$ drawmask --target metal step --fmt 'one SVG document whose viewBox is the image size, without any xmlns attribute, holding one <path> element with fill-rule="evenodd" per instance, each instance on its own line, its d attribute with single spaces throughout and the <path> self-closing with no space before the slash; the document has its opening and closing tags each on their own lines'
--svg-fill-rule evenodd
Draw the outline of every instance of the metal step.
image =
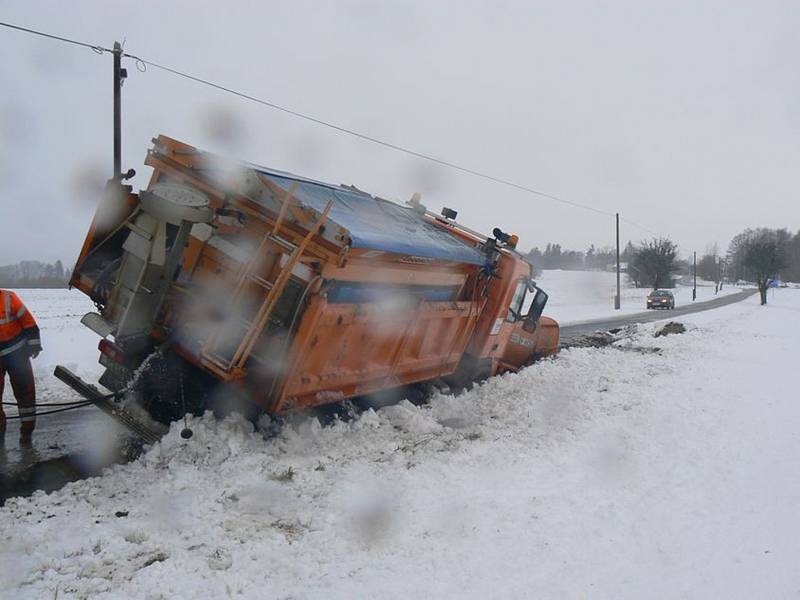
<svg viewBox="0 0 800 600">
<path fill-rule="evenodd" d="M 231 361 L 209 350 L 204 350 L 201 355 L 202 358 L 212 363 L 220 369 L 226 372 L 230 370 L 231 365 Z"/>
<path fill-rule="evenodd" d="M 273 287 L 273 283 L 257 275 L 251 275 L 250 280 L 263 288 L 267 290 L 271 289 Z"/>
<path fill-rule="evenodd" d="M 292 253 L 298 246 L 291 242 L 274 234 L 268 235 L 268 239 L 273 242 Z"/>
</svg>

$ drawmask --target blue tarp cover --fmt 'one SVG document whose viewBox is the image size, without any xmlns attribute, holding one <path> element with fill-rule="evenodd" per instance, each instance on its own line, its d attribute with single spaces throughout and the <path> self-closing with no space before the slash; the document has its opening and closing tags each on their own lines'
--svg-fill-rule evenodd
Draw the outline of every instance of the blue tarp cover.
<svg viewBox="0 0 800 600">
<path fill-rule="evenodd" d="M 459 286 L 407 286 L 392 284 L 374 284 L 358 282 L 339 282 L 328 291 L 327 298 L 329 302 L 338 303 L 354 303 L 377 302 L 383 300 L 396 300 L 400 297 L 419 297 L 429 302 L 443 302 L 456 300 L 459 290 Z"/>
<path fill-rule="evenodd" d="M 427 221 L 412 209 L 356 190 L 310 180 L 255 165 L 248 165 L 282 188 L 288 190 L 294 182 L 298 184 L 293 196 L 303 204 L 322 212 L 329 201 L 334 201 L 328 218 L 348 230 L 354 248 L 377 250 L 391 253 L 481 265 L 485 263 L 485 257 L 479 250 Z"/>
</svg>

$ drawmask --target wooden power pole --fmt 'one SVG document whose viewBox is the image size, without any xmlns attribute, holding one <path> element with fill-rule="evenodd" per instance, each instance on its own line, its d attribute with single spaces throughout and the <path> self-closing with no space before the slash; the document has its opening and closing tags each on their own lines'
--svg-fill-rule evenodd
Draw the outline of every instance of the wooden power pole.
<svg viewBox="0 0 800 600">
<path fill-rule="evenodd" d="M 619 213 L 616 213 L 616 293 L 614 305 L 615 310 L 619 310 L 621 306 L 621 301 L 620 294 L 621 296 L 620 283 L 620 247 L 619 224 Z"/>
</svg>

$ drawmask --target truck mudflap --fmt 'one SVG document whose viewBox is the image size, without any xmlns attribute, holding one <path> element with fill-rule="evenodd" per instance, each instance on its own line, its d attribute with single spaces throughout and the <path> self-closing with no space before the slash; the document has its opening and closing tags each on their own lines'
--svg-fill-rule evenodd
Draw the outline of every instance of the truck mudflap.
<svg viewBox="0 0 800 600">
<path fill-rule="evenodd" d="M 54 375 L 83 397 L 90 401 L 105 413 L 113 418 L 146 443 L 152 444 L 158 441 L 168 430 L 164 425 L 160 427 L 143 423 L 122 407 L 111 400 L 114 395 L 104 395 L 93 385 L 87 383 L 68 369 L 60 365 L 55 368 Z"/>
</svg>

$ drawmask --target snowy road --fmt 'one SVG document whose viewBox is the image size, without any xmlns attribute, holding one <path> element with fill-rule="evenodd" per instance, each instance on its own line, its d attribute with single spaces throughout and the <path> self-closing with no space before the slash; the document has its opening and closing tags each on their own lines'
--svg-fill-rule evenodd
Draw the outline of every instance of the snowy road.
<svg viewBox="0 0 800 600">
<path fill-rule="evenodd" d="M 571 322 L 560 327 L 562 344 L 568 344 L 570 339 L 579 336 L 588 334 L 597 331 L 606 331 L 616 328 L 636 323 L 645 323 L 667 319 L 675 319 L 682 316 L 717 308 L 741 301 L 750 296 L 757 293 L 757 289 L 743 289 L 731 294 L 692 303 L 675 306 L 674 310 L 665 311 L 659 310 L 646 310 L 642 312 L 589 320 L 580 322 Z"/>
<path fill-rule="evenodd" d="M 324 429 L 307 420 L 266 441 L 240 421 L 194 420 L 195 438 L 184 443 L 177 427 L 140 460 L 110 469 L 102 477 L 76 482 L 53 494 L 10 500 L 0 511 L 0 594 L 18 598 L 197 598 L 406 598 L 410 597 L 527 598 L 789 598 L 800 593 L 800 473 L 800 409 L 796 401 L 799 386 L 800 290 L 779 290 L 765 308 L 755 298 L 682 318 L 691 328 L 686 334 L 654 339 L 652 323 L 613 348 L 575 348 L 519 374 L 499 377 L 460 397 L 436 396 L 428 406 L 397 405 Z"/>
<path fill-rule="evenodd" d="M 616 273 L 601 271 L 582 271 L 544 270 L 537 279 L 538 283 L 550 296 L 545 313 L 556 319 L 562 326 L 587 321 L 641 313 L 646 308 L 646 298 L 651 289 L 628 287 L 626 275 L 622 276 L 621 305 L 619 310 L 614 309 L 614 298 L 616 294 Z M 737 293 L 742 289 L 727 284 L 718 292 L 713 282 L 698 280 L 696 301 L 692 301 L 693 286 L 679 284 L 672 291 L 678 308 Z"/>
</svg>

